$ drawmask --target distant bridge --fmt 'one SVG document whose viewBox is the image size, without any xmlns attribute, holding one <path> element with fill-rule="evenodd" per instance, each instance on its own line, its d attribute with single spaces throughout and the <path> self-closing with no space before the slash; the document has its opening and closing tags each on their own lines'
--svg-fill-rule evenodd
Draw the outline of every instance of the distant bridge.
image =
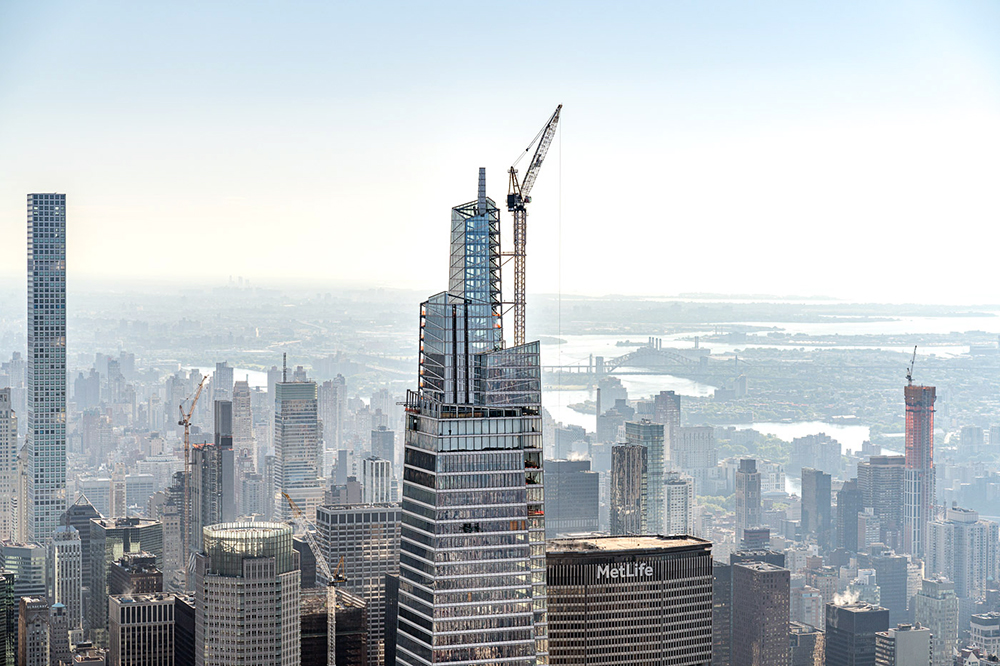
<svg viewBox="0 0 1000 666">
<path fill-rule="evenodd" d="M 685 369 L 689 371 L 698 367 L 707 366 L 711 350 L 703 348 L 676 349 L 653 346 L 644 346 L 623 355 L 609 359 L 599 356 L 592 357 L 588 363 L 569 365 L 542 365 L 543 372 L 591 374 L 601 376 L 608 374 L 670 374 L 671 370 Z M 630 370 L 620 370 L 626 367 Z"/>
</svg>

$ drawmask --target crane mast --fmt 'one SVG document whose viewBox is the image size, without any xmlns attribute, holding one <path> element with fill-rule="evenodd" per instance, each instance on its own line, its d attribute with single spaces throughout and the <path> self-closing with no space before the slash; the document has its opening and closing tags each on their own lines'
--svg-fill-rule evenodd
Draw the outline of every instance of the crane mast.
<svg viewBox="0 0 1000 666">
<path fill-rule="evenodd" d="M 513 305 L 514 319 L 514 346 L 525 344 L 526 303 L 526 245 L 527 213 L 526 204 L 531 202 L 530 194 L 539 171 L 554 138 L 562 106 L 561 103 L 548 121 L 509 170 L 509 190 L 507 198 L 508 211 L 513 214 L 513 252 L 515 276 Z M 534 154 L 525 172 L 523 179 L 518 178 L 517 164 L 531 150 L 532 146 L 536 146 Z"/>
<path fill-rule="evenodd" d="M 184 498 L 184 506 L 183 510 L 184 522 L 182 531 L 183 549 L 182 559 L 186 560 L 189 556 L 190 543 L 191 515 L 191 487 L 190 479 L 191 475 L 190 458 L 190 430 L 191 418 L 208 376 L 202 378 L 195 392 L 187 413 L 184 410 L 183 402 L 179 405 L 180 417 L 178 425 L 183 426 L 184 466 L 183 482 Z M 185 566 L 185 586 L 188 587 L 188 567 Z"/>
<path fill-rule="evenodd" d="M 314 536 L 315 526 L 310 523 L 300 508 L 287 493 L 282 492 L 283 497 L 289 505 L 293 516 L 292 523 L 300 529 L 304 538 L 312 551 L 318 568 L 326 580 L 327 592 L 327 632 L 328 649 L 327 664 L 335 664 L 335 648 L 336 640 L 335 625 L 336 603 L 336 590 L 335 585 L 347 582 L 344 573 L 344 558 L 341 557 L 336 570 L 331 572 L 327 561 Z"/>
</svg>

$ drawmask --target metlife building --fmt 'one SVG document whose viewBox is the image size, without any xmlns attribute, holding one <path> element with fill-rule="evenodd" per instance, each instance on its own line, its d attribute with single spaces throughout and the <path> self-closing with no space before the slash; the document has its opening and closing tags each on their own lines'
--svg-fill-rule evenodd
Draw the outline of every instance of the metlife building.
<svg viewBox="0 0 1000 666">
<path fill-rule="evenodd" d="M 673 666 L 707 666 L 711 663 L 712 641 L 712 561 L 711 542 L 688 536 L 590 536 L 578 538 L 550 540 L 547 545 L 549 655 L 551 664 L 585 664 L 589 666 L 669 664 Z"/>
</svg>

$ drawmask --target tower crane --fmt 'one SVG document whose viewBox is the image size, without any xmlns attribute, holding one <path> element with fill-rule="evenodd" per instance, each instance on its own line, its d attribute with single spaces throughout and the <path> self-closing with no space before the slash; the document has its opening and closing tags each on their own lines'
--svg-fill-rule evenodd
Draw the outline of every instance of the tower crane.
<svg viewBox="0 0 1000 666">
<path fill-rule="evenodd" d="M 913 382 L 912 376 L 916 357 L 917 347 L 915 344 L 912 359 L 906 374 L 906 378 L 908 382 L 908 385 L 912 386 Z"/>
<path fill-rule="evenodd" d="M 319 547 L 313 534 L 315 528 L 308 520 L 300 508 L 287 493 L 282 491 L 282 495 L 289 505 L 293 517 L 292 521 L 301 531 L 315 558 L 317 567 L 323 575 L 327 583 L 327 637 L 328 651 L 327 664 L 336 664 L 335 650 L 336 638 L 335 625 L 336 603 L 336 585 L 346 582 L 346 577 L 344 573 L 344 557 L 341 557 L 335 571 L 331 572 L 323 552 Z"/>
<path fill-rule="evenodd" d="M 525 294 L 526 234 L 527 204 L 531 202 L 530 194 L 539 171 L 554 138 L 562 106 L 560 103 L 546 124 L 532 140 L 524 151 L 509 169 L 509 190 L 507 198 L 508 211 L 513 214 L 513 251 L 515 278 L 513 306 L 514 316 L 514 346 L 520 345 L 525 343 L 526 298 Z M 521 180 L 518 179 L 517 163 L 536 145 L 534 154 Z"/>
<path fill-rule="evenodd" d="M 189 556 L 191 520 L 191 498 L 190 479 L 191 475 L 190 458 L 190 430 L 191 418 L 208 376 L 206 375 L 202 379 L 193 395 L 188 411 L 185 414 L 183 401 L 179 406 L 180 418 L 178 425 L 183 426 L 184 466 L 183 482 L 184 486 L 184 507 L 183 511 L 184 523 L 182 532 L 183 548 L 183 559 L 186 560 Z M 185 583 L 188 578 L 188 568 L 185 566 Z"/>
</svg>

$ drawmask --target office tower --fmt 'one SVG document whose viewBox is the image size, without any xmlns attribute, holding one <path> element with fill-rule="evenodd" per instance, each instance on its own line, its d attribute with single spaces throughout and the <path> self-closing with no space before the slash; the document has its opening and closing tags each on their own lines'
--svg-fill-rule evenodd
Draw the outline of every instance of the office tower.
<svg viewBox="0 0 1000 666">
<path fill-rule="evenodd" d="M 876 666 L 927 666 L 931 663 L 932 643 L 932 637 L 929 629 L 908 624 L 899 624 L 898 626 L 876 634 L 876 651 L 875 662 Z"/>
<path fill-rule="evenodd" d="M 610 484 L 610 530 L 612 535 L 645 535 L 648 531 L 647 464 L 648 448 L 638 445 L 622 445 L 612 447 L 612 462 Z"/>
<path fill-rule="evenodd" d="M 733 610 L 732 625 L 732 666 L 787 666 L 789 662 L 789 643 L 790 571 L 763 561 L 733 564 L 732 573 L 733 590 L 732 595 Z"/>
<path fill-rule="evenodd" d="M 863 510 L 862 499 L 856 478 L 845 482 L 837 494 L 837 546 L 851 552 L 858 552 L 858 514 Z"/>
<path fill-rule="evenodd" d="M 28 426 L 27 437 L 28 463 L 26 509 L 27 538 L 32 542 L 46 543 L 66 508 L 66 212 L 65 194 L 48 193 L 27 195 L 28 256 L 27 319 L 28 332 L 27 351 Z"/>
<path fill-rule="evenodd" d="M 671 435 L 669 458 L 673 469 L 680 471 L 694 478 L 696 494 L 704 494 L 710 477 L 715 471 L 717 464 L 717 452 L 715 445 L 714 429 L 710 426 L 699 426 L 695 427 L 676 427 Z"/>
<path fill-rule="evenodd" d="M 855 603 L 839 606 L 829 602 L 826 607 L 826 666 L 872 666 L 875 662 L 875 636 L 877 632 L 889 630 L 889 611 L 882 608 L 863 603 Z"/>
<path fill-rule="evenodd" d="M 664 425 L 664 431 L 665 439 L 668 445 L 667 451 L 671 450 L 669 445 L 672 441 L 672 434 L 681 424 L 681 404 L 680 400 L 681 396 L 672 391 L 662 391 L 654 397 L 654 416 L 653 421 Z"/>
<path fill-rule="evenodd" d="M 908 574 L 908 562 L 906 557 L 888 552 L 871 556 L 871 565 L 875 572 L 875 580 L 879 588 L 879 605 L 889 611 L 889 625 L 899 624 L 907 619 L 907 611 L 909 596 L 907 592 Z"/>
<path fill-rule="evenodd" d="M 736 540 L 738 544 L 742 541 L 745 529 L 761 525 L 761 503 L 760 474 L 757 470 L 755 459 L 741 459 L 735 476 L 736 486 L 735 500 L 736 522 Z"/>
<path fill-rule="evenodd" d="M 770 527 L 752 527 L 744 529 L 742 541 L 740 545 L 741 550 L 751 551 L 768 550 L 770 546 Z"/>
<path fill-rule="evenodd" d="M 706 666 L 711 662 L 713 637 L 712 616 L 713 567 L 710 542 L 687 536 L 627 536 L 623 537 L 587 537 L 553 540 L 547 543 L 549 618 L 549 658 L 551 664 L 630 665 L 672 664 L 678 666 Z M 784 651 L 788 652 L 786 595 Z"/>
<path fill-rule="evenodd" d="M 934 404 L 936 397 L 936 387 L 908 385 L 904 389 L 906 414 L 904 487 L 903 546 L 905 552 L 919 558 L 923 557 L 925 524 L 933 518 L 933 508 L 935 501 L 935 471 L 933 459 Z"/>
<path fill-rule="evenodd" d="M 232 428 L 233 448 L 239 455 L 245 451 L 250 453 L 256 462 L 253 432 L 252 392 L 247 380 L 241 380 L 234 383 L 232 402 Z"/>
<path fill-rule="evenodd" d="M 266 480 L 262 474 L 257 473 L 245 475 L 241 483 L 241 498 L 242 510 L 241 515 L 247 516 L 260 515 L 265 515 L 268 507 L 271 503 L 267 495 L 267 485 Z"/>
<path fill-rule="evenodd" d="M 14 594 L 14 575 L 7 572 L 0 572 L 0 666 L 14 666 L 17 654 L 19 601 Z"/>
<path fill-rule="evenodd" d="M 407 394 L 402 538 L 400 574 L 397 662 L 399 666 L 469 660 L 496 661 L 521 666 L 547 660 L 541 394 L 539 362 L 540 345 L 536 342 L 503 348 L 498 209 L 485 195 L 485 170 L 481 170 L 478 200 L 453 208 L 449 293 L 433 295 L 421 305 L 419 391 Z M 429 626 L 419 616 L 435 619 Z M 468 516 L 459 523 L 454 515 Z"/>
<path fill-rule="evenodd" d="M 780 568 L 786 568 L 786 559 L 784 553 L 772 550 L 762 550 L 758 551 L 743 550 L 731 553 L 730 552 L 729 559 L 731 565 L 743 563 L 762 562 L 774 565 Z"/>
<path fill-rule="evenodd" d="M 18 429 L 17 418 L 11 402 L 11 388 L 1 388 L 0 393 L 0 540 L 16 540 L 17 522 L 16 512 L 18 508 L 17 495 L 17 485 Z"/>
<path fill-rule="evenodd" d="M 732 635 L 731 631 L 732 615 L 732 565 L 717 561 L 713 561 L 713 596 L 712 625 L 713 629 L 712 646 L 712 666 L 731 666 L 731 655 Z"/>
<path fill-rule="evenodd" d="M 791 621 L 790 626 L 790 666 L 823 666 L 825 659 L 825 637 L 823 631 L 812 625 L 795 621 Z"/>
<path fill-rule="evenodd" d="M 953 666 L 952 651 L 957 647 L 958 631 L 959 602 L 952 582 L 944 578 L 923 579 L 921 589 L 914 598 L 914 618 L 915 622 L 929 629 L 933 637 L 931 666 Z"/>
<path fill-rule="evenodd" d="M 48 602 L 42 597 L 25 596 L 20 598 L 19 607 L 18 630 L 18 666 L 50 666 L 50 626 L 49 622 L 50 610 Z"/>
<path fill-rule="evenodd" d="M 191 450 L 191 523 L 190 548 L 195 552 L 200 551 L 202 531 L 208 525 L 235 520 L 236 514 L 236 479 L 232 429 L 232 402 L 219 400 L 214 403 L 214 435 L 212 443 L 193 446 Z"/>
<path fill-rule="evenodd" d="M 371 431 L 371 452 L 373 456 L 391 461 L 395 461 L 395 432 L 389 429 L 385 426 L 379 426 Z"/>
<path fill-rule="evenodd" d="M 49 619 L 49 663 L 54 666 L 68 663 L 72 657 L 70 647 L 69 636 L 70 627 L 66 607 L 61 604 L 55 603 L 50 606 Z"/>
<path fill-rule="evenodd" d="M 214 405 L 214 445 L 218 454 L 217 489 L 220 520 L 214 522 L 230 522 L 236 519 L 235 460 L 235 453 L 233 449 L 233 403 L 228 400 L 215 400 Z"/>
<path fill-rule="evenodd" d="M 300 580 L 300 588 L 304 590 L 308 588 L 315 588 L 317 585 L 317 564 L 316 555 L 304 537 L 300 536 L 293 536 L 293 547 L 299 558 Z"/>
<path fill-rule="evenodd" d="M 109 596 L 109 631 L 108 666 L 173 666 L 175 662 L 174 641 L 174 599 L 173 595 L 136 593 Z"/>
<path fill-rule="evenodd" d="M 77 480 L 77 486 L 79 491 L 87 500 L 98 511 L 101 516 L 107 517 L 111 517 L 112 512 L 111 501 L 111 479 L 106 477 L 82 477 Z"/>
<path fill-rule="evenodd" d="M 17 489 L 16 534 L 15 541 L 24 543 L 30 541 L 30 512 L 27 505 L 27 499 L 29 495 L 29 482 L 28 477 L 31 467 L 28 457 L 28 447 L 26 443 L 18 450 L 17 473 Z"/>
<path fill-rule="evenodd" d="M 36 544 L 24 544 L 6 541 L 0 544 L 0 553 L 3 571 L 14 575 L 14 597 L 30 596 L 39 597 L 47 597 L 47 582 L 46 549 Z"/>
<path fill-rule="evenodd" d="M 861 513 L 858 514 L 858 552 L 865 552 L 872 546 L 876 544 L 884 544 L 881 540 L 882 533 L 880 520 L 874 513 L 874 509 L 868 507 L 864 507 Z"/>
<path fill-rule="evenodd" d="M 56 604 L 62 604 L 65 608 L 69 629 L 82 628 L 83 612 L 83 561 L 82 544 L 78 531 L 71 526 L 61 525 L 55 529 L 48 547 L 49 587 L 49 598 Z"/>
<path fill-rule="evenodd" d="M 127 503 L 124 465 L 121 463 L 117 463 L 111 477 L 109 497 L 110 518 L 122 518 L 127 517 Z"/>
<path fill-rule="evenodd" d="M 803 537 L 814 537 L 820 548 L 825 550 L 831 547 L 832 543 L 831 534 L 832 527 L 831 518 L 831 475 L 812 468 L 803 468 L 801 472 L 801 525 Z"/>
<path fill-rule="evenodd" d="M 659 534 L 664 532 L 664 478 L 665 466 L 664 425 L 643 419 L 637 422 L 625 422 L 626 440 L 628 445 L 640 445 L 647 448 L 647 522 L 646 533 Z"/>
<path fill-rule="evenodd" d="M 70 526 L 75 529 L 80 540 L 82 581 L 85 598 L 89 593 L 89 589 L 91 566 L 91 554 L 90 543 L 91 529 L 90 520 L 101 516 L 85 496 L 81 495 L 74 503 L 69 506 L 60 520 L 61 524 Z"/>
<path fill-rule="evenodd" d="M 791 597 L 790 611 L 791 619 L 814 627 L 825 627 L 825 609 L 822 594 L 818 589 L 808 585 L 803 585 L 791 589 L 790 593 Z"/>
<path fill-rule="evenodd" d="M 292 511 L 284 496 L 285 493 L 296 503 L 309 521 L 314 521 L 317 507 L 323 502 L 323 489 L 320 479 L 322 472 L 323 449 L 317 412 L 317 388 L 315 382 L 280 382 L 275 387 L 276 393 L 274 435 L 275 456 L 274 463 L 275 511 L 284 520 L 291 519 Z"/>
<path fill-rule="evenodd" d="M 981 614 L 975 614 L 971 616 L 969 628 L 969 640 L 970 644 L 983 650 L 990 655 L 1000 654 L 1000 613 L 993 612 Z"/>
<path fill-rule="evenodd" d="M 135 517 L 111 520 L 97 519 L 91 520 L 91 544 L 90 601 L 88 608 L 89 626 L 94 643 L 102 646 L 106 645 L 108 621 L 108 606 L 105 602 L 108 595 L 108 573 L 113 562 L 121 558 L 124 554 L 145 551 L 153 554 L 157 559 L 157 564 L 162 570 L 163 562 L 163 531 L 161 523 Z"/>
<path fill-rule="evenodd" d="M 346 449 L 346 443 L 343 432 L 346 413 L 346 380 L 342 375 L 338 375 L 334 380 L 328 380 L 318 387 L 318 414 L 323 426 L 322 430 L 326 448 L 338 450 Z"/>
<path fill-rule="evenodd" d="M 196 666 L 228 666 L 232 664 L 277 664 L 281 666 L 296 666 L 300 659 L 300 577 L 292 544 L 292 527 L 279 523 L 256 522 L 252 523 L 224 523 L 204 528 L 203 551 L 196 556 Z M 256 608 L 256 613 L 245 613 L 243 608 Z"/>
<path fill-rule="evenodd" d="M 195 599 L 193 595 L 179 594 L 174 596 L 174 662 L 176 666 L 195 663 L 196 655 L 195 643 L 196 637 L 196 622 Z"/>
<path fill-rule="evenodd" d="M 872 509 L 880 524 L 880 541 L 893 550 L 901 550 L 902 546 L 905 456 L 878 455 L 858 464 L 858 483 L 862 498 L 863 507 Z"/>
<path fill-rule="evenodd" d="M 694 485 L 693 480 L 688 477 L 677 472 L 667 472 L 664 476 L 664 522 L 663 533 L 667 535 L 688 535 L 693 533 Z"/>
<path fill-rule="evenodd" d="M 386 575 L 398 575 L 400 571 L 400 532 L 402 515 L 398 504 L 323 506 L 318 509 L 316 522 L 319 539 L 328 563 L 334 567 L 343 557 L 346 580 L 340 587 L 363 598 L 367 606 L 368 628 L 368 661 L 371 666 L 380 666 L 385 663 L 385 644 L 387 631 L 393 631 L 386 624 Z"/>
<path fill-rule="evenodd" d="M 185 518 L 184 513 L 184 471 L 174 473 L 173 481 L 165 492 L 165 499 L 159 511 L 151 512 L 150 518 L 160 521 L 163 526 L 164 549 L 163 554 L 163 571 L 166 576 L 167 589 L 175 592 L 184 591 L 186 575 L 186 559 L 184 549 Z M 189 535 L 192 541 L 194 535 Z"/>
<path fill-rule="evenodd" d="M 232 401 L 234 382 L 234 369 L 228 365 L 228 362 L 216 362 L 216 368 L 211 380 L 212 392 L 212 402 L 221 401 Z"/>
<path fill-rule="evenodd" d="M 133 552 L 125 554 L 108 567 L 108 595 L 119 595 L 155 593 L 163 592 L 163 574 L 157 565 L 157 559 L 155 555 L 145 552 Z"/>
<path fill-rule="evenodd" d="M 956 595 L 960 598 L 978 598 L 985 594 L 988 579 L 996 575 L 998 548 L 998 527 L 996 523 L 979 519 L 978 512 L 952 506 L 948 508 L 944 520 L 936 520 L 925 524 L 926 539 L 925 570 L 928 574 L 942 574 L 954 582 Z"/>
<path fill-rule="evenodd" d="M 381 504 L 393 502 L 391 461 L 370 456 L 363 460 L 362 470 L 363 502 L 367 504 L 377 503 Z"/>
<path fill-rule="evenodd" d="M 545 460 L 546 481 L 545 506 L 546 519 L 545 523 L 547 539 L 570 533 L 595 532 L 599 530 L 600 496 L 600 475 L 596 472 L 591 471 L 591 460 Z"/>
</svg>

